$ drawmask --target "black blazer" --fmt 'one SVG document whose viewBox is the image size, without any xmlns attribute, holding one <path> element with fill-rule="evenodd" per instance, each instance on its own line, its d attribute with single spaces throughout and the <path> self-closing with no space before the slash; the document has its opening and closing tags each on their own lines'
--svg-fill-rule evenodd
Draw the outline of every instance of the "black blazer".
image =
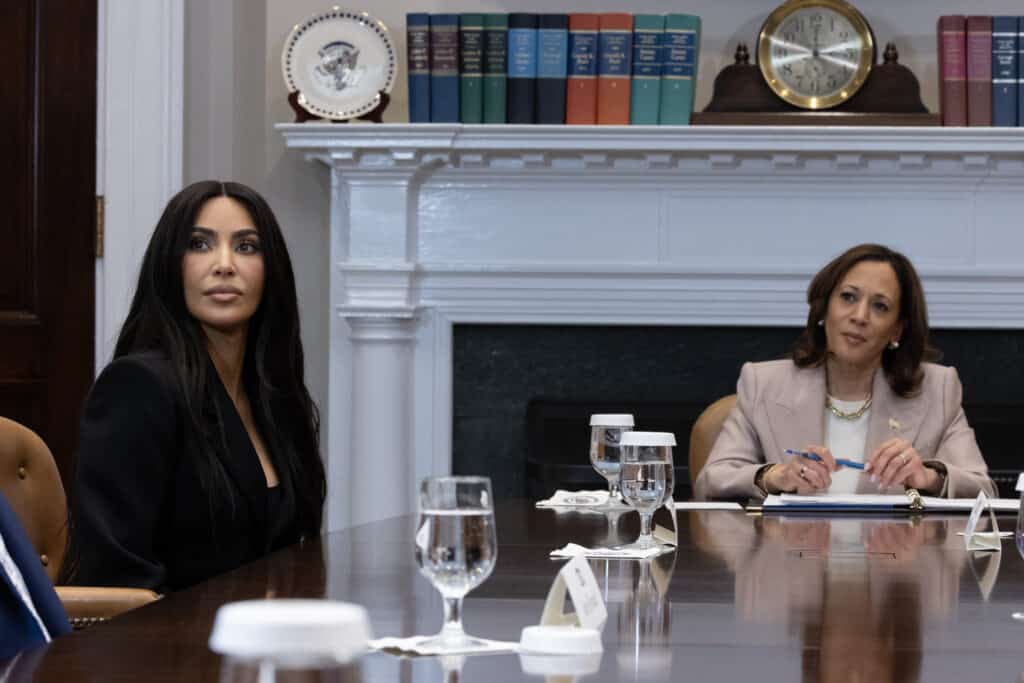
<svg viewBox="0 0 1024 683">
<path fill-rule="evenodd" d="M 199 467 L 186 451 L 184 395 L 170 362 L 157 352 L 124 355 L 107 366 L 91 388 L 81 425 L 72 498 L 72 583 L 84 585 L 135 586 L 162 592 L 179 589 L 233 568 L 299 539 L 293 488 L 282 477 L 280 486 L 270 493 L 256 453 L 241 420 L 211 362 L 207 365 L 207 389 L 211 410 L 203 414 L 204 426 L 216 436 L 222 428 L 229 452 L 216 452 L 227 476 L 211 478 L 212 496 L 201 484 Z M 277 472 L 284 471 L 271 453 Z"/>
</svg>

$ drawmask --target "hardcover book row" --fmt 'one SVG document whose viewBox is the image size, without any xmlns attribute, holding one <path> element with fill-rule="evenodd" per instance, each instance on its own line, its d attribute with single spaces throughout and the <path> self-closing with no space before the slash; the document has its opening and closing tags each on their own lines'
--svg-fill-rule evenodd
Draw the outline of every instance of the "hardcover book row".
<svg viewBox="0 0 1024 683">
<path fill-rule="evenodd" d="M 940 95 L 943 126 L 984 126 L 1013 127 L 1024 126 L 1024 71 L 1021 66 L 1024 49 L 1024 17 L 1008 16 L 979 16 L 945 15 L 938 20 Z"/>
<path fill-rule="evenodd" d="M 701 20 L 694 14 L 574 13 L 569 14 L 493 13 L 436 14 L 407 13 L 409 122 L 549 124 L 688 125 L 692 113 L 700 44 Z"/>
</svg>

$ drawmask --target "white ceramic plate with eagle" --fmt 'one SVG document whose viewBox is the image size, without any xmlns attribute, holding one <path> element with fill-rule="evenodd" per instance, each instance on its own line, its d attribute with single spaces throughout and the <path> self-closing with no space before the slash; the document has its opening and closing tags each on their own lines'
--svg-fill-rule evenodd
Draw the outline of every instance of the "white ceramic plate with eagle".
<svg viewBox="0 0 1024 683">
<path fill-rule="evenodd" d="M 298 102 L 301 107 L 317 117 L 335 120 L 351 119 L 375 110 L 380 101 L 380 91 L 390 93 L 396 77 L 397 58 L 395 49 L 385 24 L 366 13 L 336 8 L 312 16 L 294 27 L 285 42 L 282 54 L 283 77 L 289 92 L 299 92 Z"/>
</svg>

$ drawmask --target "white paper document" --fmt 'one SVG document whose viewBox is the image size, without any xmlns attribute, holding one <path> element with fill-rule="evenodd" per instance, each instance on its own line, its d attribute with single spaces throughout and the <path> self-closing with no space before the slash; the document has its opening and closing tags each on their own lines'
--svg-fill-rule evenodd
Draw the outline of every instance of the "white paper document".
<svg viewBox="0 0 1024 683">
<path fill-rule="evenodd" d="M 569 542 L 565 547 L 551 551 L 550 556 L 554 558 L 569 558 L 580 556 L 591 558 L 610 559 L 642 559 L 656 556 L 675 549 L 670 546 L 657 546 L 643 550 L 608 548 L 590 548 Z"/>
<path fill-rule="evenodd" d="M 697 501 L 673 501 L 673 506 L 676 511 L 685 510 L 735 510 L 742 511 L 743 507 L 739 503 L 733 502 Z"/>
<path fill-rule="evenodd" d="M 911 508 L 911 497 L 901 494 L 834 494 L 812 495 L 782 494 L 767 496 L 763 502 L 763 509 L 851 509 L 878 510 L 882 509 L 905 510 Z M 924 511 L 938 512 L 947 511 L 957 511 L 968 512 L 975 506 L 975 499 L 950 499 L 920 496 Z M 1020 502 L 1015 499 L 987 499 L 992 510 L 1002 512 L 1017 512 Z"/>
</svg>

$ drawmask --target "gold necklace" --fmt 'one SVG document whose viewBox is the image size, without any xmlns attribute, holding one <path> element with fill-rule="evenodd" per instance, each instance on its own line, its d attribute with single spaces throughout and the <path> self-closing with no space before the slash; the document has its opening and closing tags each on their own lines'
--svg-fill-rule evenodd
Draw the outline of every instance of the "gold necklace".
<svg viewBox="0 0 1024 683">
<path fill-rule="evenodd" d="M 830 396 L 826 393 L 825 405 L 835 416 L 841 419 L 849 421 L 855 421 L 862 417 L 871 405 L 873 396 L 869 396 L 857 410 L 849 412 L 842 411 L 833 404 Z"/>
<path fill-rule="evenodd" d="M 855 421 L 861 418 L 871 405 L 873 397 L 870 393 L 859 408 L 853 411 L 845 412 L 841 410 L 833 404 L 830 394 L 830 382 L 827 369 L 826 367 L 826 388 L 825 405 L 833 415 L 840 419 L 850 421 Z"/>
</svg>

